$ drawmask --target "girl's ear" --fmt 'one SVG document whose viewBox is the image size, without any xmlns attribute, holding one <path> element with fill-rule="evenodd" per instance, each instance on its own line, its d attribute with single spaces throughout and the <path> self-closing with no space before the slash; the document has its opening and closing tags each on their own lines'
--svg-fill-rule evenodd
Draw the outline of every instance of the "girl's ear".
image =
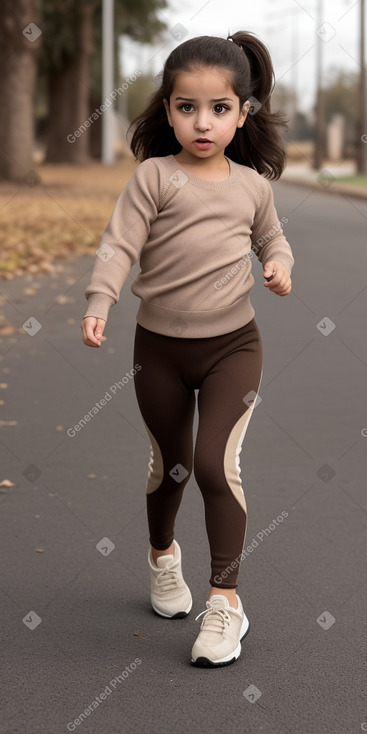
<svg viewBox="0 0 367 734">
<path fill-rule="evenodd" d="M 246 119 L 248 112 L 251 107 L 251 104 L 249 100 L 247 100 L 242 107 L 242 108 L 237 125 L 237 127 L 242 127 Z"/>
<path fill-rule="evenodd" d="M 165 107 L 169 124 L 173 127 L 173 124 L 169 106 L 169 104 L 166 99 L 163 99 L 163 103 Z"/>
</svg>

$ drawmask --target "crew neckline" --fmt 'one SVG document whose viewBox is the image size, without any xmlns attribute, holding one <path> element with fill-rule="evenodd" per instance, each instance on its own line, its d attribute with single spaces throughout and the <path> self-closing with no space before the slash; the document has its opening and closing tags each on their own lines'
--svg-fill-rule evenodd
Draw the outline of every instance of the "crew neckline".
<svg viewBox="0 0 367 734">
<path fill-rule="evenodd" d="M 191 183 L 196 186 L 212 190 L 224 189 L 232 185 L 235 179 L 234 168 L 233 161 L 226 156 L 224 156 L 228 163 L 229 167 L 229 176 L 225 179 L 216 181 L 199 178 L 188 171 L 182 164 L 177 161 L 173 154 L 167 156 L 167 157 L 175 168 L 177 171 L 177 167 L 185 173 Z"/>
</svg>

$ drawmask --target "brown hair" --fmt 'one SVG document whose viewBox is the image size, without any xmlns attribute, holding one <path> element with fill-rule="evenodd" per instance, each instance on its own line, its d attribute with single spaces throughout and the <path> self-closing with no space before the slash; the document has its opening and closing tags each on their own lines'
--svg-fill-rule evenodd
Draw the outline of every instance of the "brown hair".
<svg viewBox="0 0 367 734">
<path fill-rule="evenodd" d="M 287 123 L 282 112 L 273 113 L 270 106 L 271 94 L 275 85 L 273 66 L 269 52 L 265 45 L 251 32 L 239 31 L 226 39 L 209 36 L 201 36 L 184 42 L 175 48 L 168 57 L 163 68 L 160 87 L 149 98 L 145 110 L 134 119 L 129 128 L 134 127 L 130 146 L 135 158 L 141 161 L 151 157 L 177 154 L 182 148 L 175 136 L 173 128 L 169 125 L 163 99 L 169 100 L 173 90 L 176 75 L 181 72 L 188 72 L 205 67 L 211 68 L 218 67 L 230 71 L 232 76 L 231 83 L 233 90 L 240 100 L 240 110 L 245 101 L 250 100 L 252 105 L 242 128 L 238 128 L 232 140 L 225 149 L 225 155 L 237 163 L 251 167 L 270 179 L 279 179 L 285 166 L 285 152 L 279 127 L 287 127 Z"/>
</svg>

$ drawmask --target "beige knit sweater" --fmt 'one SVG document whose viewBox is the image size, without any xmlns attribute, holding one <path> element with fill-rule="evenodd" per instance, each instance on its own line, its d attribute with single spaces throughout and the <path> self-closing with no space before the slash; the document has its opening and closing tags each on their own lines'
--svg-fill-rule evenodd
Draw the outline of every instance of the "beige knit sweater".
<svg viewBox="0 0 367 734">
<path fill-rule="evenodd" d="M 255 281 L 251 272 L 252 258 L 256 254 L 263 266 L 270 260 L 281 261 L 291 274 L 294 261 L 291 248 L 283 233 L 274 204 L 272 188 L 268 180 L 249 167 L 238 164 L 227 158 L 230 168 L 229 178 L 221 181 L 203 180 L 192 175 L 171 156 L 149 158 L 139 165 L 117 200 L 111 219 L 103 234 L 91 278 L 85 292 L 88 304 L 85 316 L 94 316 L 107 320 L 110 307 L 117 303 L 123 285 L 128 278 L 132 265 L 140 259 L 140 273 L 131 285 L 132 292 L 141 299 L 136 321 L 142 326 L 157 333 L 188 338 L 210 337 L 234 331 L 250 321 L 255 313 L 250 300 L 250 291 Z"/>
</svg>

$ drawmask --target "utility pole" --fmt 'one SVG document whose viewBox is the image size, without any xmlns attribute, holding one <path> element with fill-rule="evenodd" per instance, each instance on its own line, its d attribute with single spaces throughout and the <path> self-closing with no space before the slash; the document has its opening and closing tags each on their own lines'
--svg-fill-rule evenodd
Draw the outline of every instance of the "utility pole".
<svg viewBox="0 0 367 734">
<path fill-rule="evenodd" d="M 102 114 L 102 161 L 106 164 L 110 164 L 114 162 L 113 140 L 114 136 L 114 114 L 113 99 L 109 96 L 114 88 L 114 0 L 103 0 L 102 33 L 102 64 L 103 68 L 102 77 L 102 104 L 106 104 L 106 100 L 110 102 Z"/>
<path fill-rule="evenodd" d="M 322 85 L 322 47 L 323 41 L 320 33 L 317 34 L 316 55 L 316 68 L 317 86 L 316 97 L 315 120 L 315 138 L 314 155 L 313 168 L 318 171 L 321 168 L 323 160 L 324 146 L 325 117 L 325 102 L 324 91 Z M 317 29 L 321 28 L 323 13 L 323 0 L 318 0 L 317 13 Z"/>
<path fill-rule="evenodd" d="M 365 10 L 365 0 L 360 0 L 360 65 L 359 88 L 359 132 L 357 148 L 357 172 L 362 175 L 367 175 L 367 90 L 366 92 L 367 76 L 365 66 L 365 23 L 366 19 Z"/>
</svg>

